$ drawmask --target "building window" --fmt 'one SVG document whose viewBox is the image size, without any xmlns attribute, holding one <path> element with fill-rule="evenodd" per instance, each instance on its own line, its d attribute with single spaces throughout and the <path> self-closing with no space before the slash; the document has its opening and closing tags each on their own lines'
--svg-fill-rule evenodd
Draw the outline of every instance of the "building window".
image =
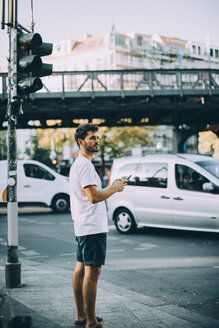
<svg viewBox="0 0 219 328">
<path fill-rule="evenodd" d="M 83 48 L 83 44 L 82 43 L 78 44 L 77 49 L 77 50 L 81 50 Z"/>
<path fill-rule="evenodd" d="M 102 63 L 100 58 L 97 58 L 96 64 L 96 68 L 97 70 L 101 70 L 102 66 Z"/>
<path fill-rule="evenodd" d="M 61 52 L 64 53 L 66 52 L 66 44 L 64 43 L 62 44 L 61 45 Z"/>
<path fill-rule="evenodd" d="M 85 64 L 85 69 L 86 71 L 89 70 L 89 63 L 86 59 Z"/>
<path fill-rule="evenodd" d="M 111 66 L 114 62 L 114 55 L 112 53 L 110 56 L 110 64 Z"/>
<path fill-rule="evenodd" d="M 202 47 L 198 46 L 198 55 L 201 55 L 201 48 Z"/>
<path fill-rule="evenodd" d="M 214 49 L 210 48 L 210 56 L 213 57 L 213 50 Z"/>
<path fill-rule="evenodd" d="M 192 49 L 194 54 L 196 54 L 196 46 L 194 45 L 193 44 Z"/>
<path fill-rule="evenodd" d="M 87 46 L 87 48 L 89 48 L 93 47 L 94 43 L 94 41 L 90 42 Z"/>
<path fill-rule="evenodd" d="M 219 56 L 219 50 L 217 49 L 215 49 L 215 57 L 218 58 Z"/>
<path fill-rule="evenodd" d="M 143 58 L 141 57 L 139 57 L 139 67 L 142 68 L 143 66 Z"/>
<path fill-rule="evenodd" d="M 137 36 L 137 46 L 142 46 L 143 42 L 142 43 L 142 39 L 143 41 L 142 36 Z"/>
<path fill-rule="evenodd" d="M 133 57 L 131 56 L 129 56 L 129 61 L 131 67 L 133 64 Z"/>
</svg>

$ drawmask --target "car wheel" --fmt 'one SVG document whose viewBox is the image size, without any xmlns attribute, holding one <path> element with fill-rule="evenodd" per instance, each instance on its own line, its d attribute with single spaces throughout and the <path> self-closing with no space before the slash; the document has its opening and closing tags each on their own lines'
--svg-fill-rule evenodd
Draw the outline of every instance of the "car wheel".
<svg viewBox="0 0 219 328">
<path fill-rule="evenodd" d="M 51 206 L 54 211 L 59 213 L 63 213 L 68 211 L 70 206 L 69 196 L 64 194 L 58 194 L 60 195 L 56 195 L 53 200 Z"/>
<path fill-rule="evenodd" d="M 122 209 L 117 210 L 114 216 L 114 222 L 116 227 L 118 231 L 119 232 L 123 234 L 127 234 L 131 233 L 135 231 L 137 226 L 133 216 L 129 210 L 125 208 L 120 208 Z"/>
</svg>

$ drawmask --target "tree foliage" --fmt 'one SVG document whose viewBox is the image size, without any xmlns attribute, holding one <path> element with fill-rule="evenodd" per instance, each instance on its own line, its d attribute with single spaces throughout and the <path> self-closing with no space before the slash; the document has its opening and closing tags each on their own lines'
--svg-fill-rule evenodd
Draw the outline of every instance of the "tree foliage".
<svg viewBox="0 0 219 328">
<path fill-rule="evenodd" d="M 201 154 L 205 154 L 212 155 L 214 158 L 219 159 L 219 139 L 215 133 L 211 131 L 204 131 L 199 133 L 199 138 L 198 149 Z"/>
<path fill-rule="evenodd" d="M 102 157 L 106 154 L 112 159 L 132 154 L 131 153 L 131 148 L 138 146 L 149 146 L 153 144 L 153 143 L 149 135 L 149 131 L 153 128 L 145 127 L 139 127 L 135 126 L 133 127 L 126 127 L 100 128 L 101 139 L 100 140 L 100 152 Z"/>
<path fill-rule="evenodd" d="M 62 154 L 65 143 L 71 147 L 74 145 L 74 133 L 75 129 L 73 128 L 63 128 L 61 129 L 37 129 L 36 133 L 39 141 L 39 143 L 43 148 L 51 150 L 51 149 L 55 150 L 58 154 Z"/>
<path fill-rule="evenodd" d="M 131 154 L 131 148 L 138 146 L 148 146 L 152 144 L 152 140 L 149 136 L 149 132 L 150 132 L 152 128 L 147 127 L 112 127 L 114 128 L 101 127 L 99 131 L 100 131 L 100 155 L 104 162 L 105 155 L 106 156 L 111 159 Z M 75 128 L 64 128 L 62 129 L 37 129 L 36 136 L 37 137 L 32 139 L 33 144 L 34 152 L 42 151 L 42 149 L 49 151 L 53 150 L 59 155 L 63 153 L 64 146 L 67 145 L 72 148 L 76 147 L 76 143 L 74 139 Z M 37 148 L 37 143 L 39 144 Z"/>
<path fill-rule="evenodd" d="M 49 156 L 50 154 L 50 150 L 42 147 L 39 142 L 39 138 L 36 134 L 36 136 L 31 136 L 30 141 L 30 147 L 27 147 L 25 152 L 29 157 L 30 159 L 39 161 L 49 166 L 51 166 L 51 160 Z"/>
</svg>

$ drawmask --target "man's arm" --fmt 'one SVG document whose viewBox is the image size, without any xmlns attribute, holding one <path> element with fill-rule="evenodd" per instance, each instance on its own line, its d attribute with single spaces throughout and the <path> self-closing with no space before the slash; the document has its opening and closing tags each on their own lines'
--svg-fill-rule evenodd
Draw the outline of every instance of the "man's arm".
<svg viewBox="0 0 219 328">
<path fill-rule="evenodd" d="M 89 201 L 93 204 L 100 202 L 105 200 L 115 193 L 117 192 L 121 192 L 127 184 L 127 180 L 120 180 L 118 179 L 114 181 L 112 185 L 108 187 L 101 190 L 97 190 L 97 187 L 94 185 L 90 185 L 85 187 L 84 189 L 88 198 Z"/>
</svg>

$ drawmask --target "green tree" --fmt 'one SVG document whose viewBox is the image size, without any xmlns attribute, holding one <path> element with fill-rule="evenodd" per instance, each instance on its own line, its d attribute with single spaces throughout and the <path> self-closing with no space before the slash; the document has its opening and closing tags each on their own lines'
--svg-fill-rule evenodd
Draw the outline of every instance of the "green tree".
<svg viewBox="0 0 219 328">
<path fill-rule="evenodd" d="M 212 131 L 204 131 L 199 133 L 199 140 L 198 149 L 201 154 L 205 154 L 212 155 L 214 158 L 219 159 L 219 139 L 217 135 Z"/>
<path fill-rule="evenodd" d="M 100 154 L 102 165 L 102 174 L 104 174 L 105 160 L 105 155 L 108 155 L 110 159 L 113 159 L 124 156 L 131 155 L 131 148 L 138 146 L 143 147 L 152 145 L 153 143 L 148 133 L 155 128 L 147 127 L 139 127 L 135 126 L 133 127 L 119 127 L 105 128 L 107 127 L 100 128 L 100 133 L 101 137 L 100 142 Z"/>
<path fill-rule="evenodd" d="M 150 135 L 151 130 L 156 128 L 152 127 L 139 127 L 136 126 L 132 127 L 114 127 L 110 128 L 104 127 L 100 127 L 100 151 L 99 156 L 101 157 L 102 169 L 102 176 L 104 173 L 106 154 L 111 159 L 113 159 L 124 156 L 131 155 L 132 148 L 137 146 L 140 147 L 149 146 L 153 144 Z M 33 159 L 39 160 L 44 163 L 51 166 L 51 160 L 49 157 L 51 150 L 55 151 L 57 155 L 61 155 L 66 144 L 72 148 L 77 145 L 74 139 L 75 128 L 64 128 L 60 129 L 37 129 L 35 137 L 31 137 L 31 147 L 27 149 L 26 153 Z"/>
<path fill-rule="evenodd" d="M 25 152 L 29 157 L 30 159 L 39 161 L 49 166 L 52 166 L 50 156 L 49 158 L 50 152 L 50 150 L 48 149 L 43 148 L 39 143 L 39 138 L 36 134 L 36 136 L 31 136 L 30 141 L 30 147 L 27 147 Z"/>
</svg>

